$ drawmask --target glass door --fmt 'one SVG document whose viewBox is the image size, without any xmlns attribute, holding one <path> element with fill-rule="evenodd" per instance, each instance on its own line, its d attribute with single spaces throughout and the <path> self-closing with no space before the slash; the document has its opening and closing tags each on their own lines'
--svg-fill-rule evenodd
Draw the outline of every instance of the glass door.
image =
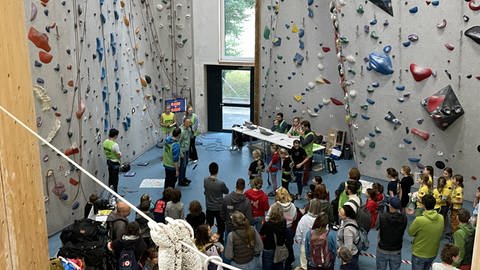
<svg viewBox="0 0 480 270">
<path fill-rule="evenodd" d="M 215 66 L 207 66 L 207 82 L 208 126 L 208 130 L 213 131 L 225 131 L 230 130 L 234 124 L 242 124 L 246 121 L 251 121 L 253 116 L 253 67 Z"/>
</svg>

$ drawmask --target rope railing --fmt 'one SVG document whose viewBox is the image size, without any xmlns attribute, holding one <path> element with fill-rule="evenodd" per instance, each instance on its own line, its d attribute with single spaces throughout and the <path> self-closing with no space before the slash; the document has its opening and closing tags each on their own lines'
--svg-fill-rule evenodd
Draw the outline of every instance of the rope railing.
<svg viewBox="0 0 480 270">
<path fill-rule="evenodd" d="M 14 115 L 2 106 L 0 104 L 0 110 L 4 112 L 8 116 L 12 119 L 19 124 L 30 133 L 62 157 L 67 161 L 74 166 L 99 185 L 118 199 L 126 204 L 138 214 L 150 222 L 156 224 L 156 226 L 161 226 L 152 219 L 146 214 L 140 210 L 134 205 L 113 190 L 81 166 L 71 159 L 56 147 L 46 140 L 20 120 Z M 223 262 L 221 258 L 217 256 L 209 256 L 199 251 L 196 247 L 189 244 L 184 241 L 179 241 L 182 245 L 192 251 L 204 261 L 203 265 L 203 269 L 207 270 L 209 263 L 213 263 L 217 265 L 228 269 L 237 270 L 242 270 L 238 268 L 227 264 Z M 167 222 L 171 223 L 175 223 L 175 219 L 167 218 Z"/>
</svg>

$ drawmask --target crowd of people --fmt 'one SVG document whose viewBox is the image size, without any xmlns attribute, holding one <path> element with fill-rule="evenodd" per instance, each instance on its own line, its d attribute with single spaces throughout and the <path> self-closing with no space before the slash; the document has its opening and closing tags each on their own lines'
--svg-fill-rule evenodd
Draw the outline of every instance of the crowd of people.
<svg viewBox="0 0 480 270">
<path fill-rule="evenodd" d="M 191 124 L 191 117 L 185 117 L 180 128 L 172 126 L 164 142 L 163 164 L 165 168 L 166 180 L 162 198 L 153 203 L 148 195 L 141 196 L 139 208 L 158 222 L 165 222 L 165 218 L 184 219 L 193 227 L 197 249 L 207 255 L 221 256 L 225 261 L 241 269 L 319 269 L 326 270 L 335 268 L 335 260 L 339 261 L 340 269 L 359 269 L 359 255 L 368 248 L 368 233 L 372 230 L 378 230 L 378 242 L 376 246 L 376 265 L 378 270 L 389 269 L 399 269 L 402 261 L 402 248 L 405 231 L 413 238 L 411 259 L 412 269 L 470 269 L 475 231 L 474 227 L 480 196 L 480 187 L 475 197 L 473 215 L 463 207 L 463 177 L 459 174 L 453 174 L 452 168 L 443 168 L 441 177 L 435 178 L 433 167 L 427 165 L 417 180 L 408 166 L 401 167 L 400 173 L 394 168 L 388 168 L 385 175 L 388 182 L 385 190 L 383 184 L 379 182 L 366 189 L 362 188 L 360 171 L 356 168 L 350 168 L 346 181 L 341 183 L 331 194 L 319 175 L 310 180 L 313 142 L 317 136 L 311 129 L 309 122 L 295 118 L 290 128 L 283 119 L 283 115 L 279 112 L 274 121 L 271 131 L 284 132 L 292 136 L 300 136 L 294 142 L 292 149 L 284 149 L 272 144 L 269 161 L 265 163 L 259 150 L 252 151 L 253 160 L 248 169 L 248 179 L 238 178 L 232 191 L 218 176 L 219 166 L 214 161 L 209 166 L 209 175 L 204 180 L 205 210 L 197 199 L 188 203 L 188 214 L 184 214 L 184 204 L 181 199 L 181 190 L 175 187 L 188 185 L 189 181 L 185 176 L 185 169 L 195 137 Z M 118 201 L 116 209 L 108 218 L 115 236 L 109 246 L 118 261 L 123 245 L 134 246 L 136 259 L 144 269 L 155 269 L 157 250 L 150 237 L 146 220 L 138 214 L 135 222 L 128 222 L 127 206 Z M 267 194 L 264 190 L 263 174 L 268 173 L 268 184 L 274 190 Z M 440 251 L 441 263 L 433 263 L 439 252 L 442 238 L 448 242 Z M 416 180 L 420 185 L 417 192 L 410 191 Z M 303 200 L 305 207 L 296 207 L 294 200 Z M 164 123 L 171 125 L 168 115 L 162 117 Z M 303 189 L 310 181 L 309 191 L 303 195 Z M 296 192 L 292 191 L 290 183 L 296 183 Z M 415 217 L 408 227 L 408 215 Z M 300 253 L 294 254 L 294 245 L 298 246 Z M 362 200 L 362 193 L 366 193 L 366 200 Z M 274 202 L 270 204 L 269 197 L 274 197 Z M 212 264 L 209 269 L 218 269 Z"/>
</svg>

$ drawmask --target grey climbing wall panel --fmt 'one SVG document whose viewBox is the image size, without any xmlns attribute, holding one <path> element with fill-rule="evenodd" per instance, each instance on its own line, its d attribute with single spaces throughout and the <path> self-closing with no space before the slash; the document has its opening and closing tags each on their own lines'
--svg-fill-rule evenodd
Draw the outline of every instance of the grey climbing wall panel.
<svg viewBox="0 0 480 270">
<path fill-rule="evenodd" d="M 163 109 L 163 101 L 170 98 L 183 97 L 190 99 L 193 80 L 191 0 L 103 0 L 91 1 L 79 0 L 75 1 L 25 1 L 25 11 L 28 27 L 34 28 L 29 36 L 34 90 L 32 94 L 37 97 L 37 125 L 39 134 L 50 139 L 53 145 L 60 149 L 98 178 L 107 183 L 108 175 L 102 144 L 110 128 L 120 129 L 119 142 L 124 161 L 131 161 L 156 144 L 161 138 L 159 126 L 159 116 Z M 91 192 L 101 191 L 99 187 L 45 146 L 41 146 L 42 165 L 49 233 L 54 233 L 83 215 L 83 207 Z M 126 191 L 119 190 L 120 195 Z"/>
<path fill-rule="evenodd" d="M 290 122 L 295 115 L 311 122 L 313 130 L 325 134 L 329 128 L 346 130 L 344 105 L 337 105 L 332 101 L 343 102 L 344 93 L 339 84 L 334 29 L 329 10 L 329 3 L 324 1 L 262 1 L 261 27 L 262 31 L 260 57 L 261 69 L 261 125 L 270 126 L 276 112 L 283 112 L 286 120 Z"/>
<path fill-rule="evenodd" d="M 341 37 L 349 38 L 350 42 L 342 46 L 343 63 L 347 81 L 354 83 L 346 88 L 346 93 L 356 93 L 355 97 L 348 97 L 351 119 L 351 129 L 353 133 L 355 156 L 362 174 L 379 178 L 385 178 L 385 170 L 389 167 L 399 168 L 403 165 L 410 165 L 414 171 L 419 171 L 423 166 L 439 164 L 434 173 L 437 177 L 441 175 L 441 162 L 463 176 L 465 180 L 465 198 L 471 200 L 478 184 L 479 148 L 477 120 L 480 110 L 477 104 L 480 81 L 480 70 L 477 64 L 480 58 L 480 45 L 464 35 L 465 30 L 480 23 L 479 14 L 468 7 L 469 3 L 461 1 L 392 1 L 393 17 L 370 1 L 336 1 Z M 455 111 L 455 106 L 442 102 L 445 97 L 434 95 L 449 84 L 461 105 L 462 110 Z M 444 130 L 440 129 L 429 115 L 427 108 L 436 112 L 438 116 L 453 116 L 458 113 L 456 120 Z M 386 56 L 392 61 L 393 74 L 385 72 Z M 376 60 L 368 57 L 374 52 L 382 57 Z M 355 63 L 347 61 L 349 56 L 357 58 Z M 425 99 L 425 108 L 421 103 Z"/>
</svg>

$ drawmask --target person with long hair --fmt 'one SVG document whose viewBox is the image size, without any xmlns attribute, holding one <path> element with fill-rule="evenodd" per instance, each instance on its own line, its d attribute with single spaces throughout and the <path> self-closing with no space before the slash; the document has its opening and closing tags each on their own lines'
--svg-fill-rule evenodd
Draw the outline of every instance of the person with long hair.
<svg viewBox="0 0 480 270">
<path fill-rule="evenodd" d="M 311 230 L 307 231 L 305 238 L 305 251 L 307 259 L 307 270 L 333 270 L 336 255 L 336 247 L 335 234 L 330 232 L 330 230 L 326 227 L 329 223 L 329 219 L 327 215 L 322 211 L 315 220 Z M 311 255 L 311 240 L 313 236 L 318 236 L 328 240 L 327 244 L 328 246 L 329 257 L 331 264 L 330 266 L 320 267 L 314 264 Z"/>
<path fill-rule="evenodd" d="M 300 244 L 300 267 L 307 270 L 307 261 L 305 249 L 305 236 L 307 232 L 311 229 L 315 220 L 322 211 L 321 204 L 320 200 L 316 199 L 312 199 L 309 203 L 308 213 L 302 216 L 298 224 L 295 235 L 295 243 Z"/>
<path fill-rule="evenodd" d="M 194 231 L 195 232 L 196 232 L 199 226 L 205 224 L 206 222 L 206 214 L 203 212 L 202 207 L 199 201 L 197 200 L 192 200 L 189 205 L 189 212 L 186 217 L 186 221 L 191 225 Z"/>
<path fill-rule="evenodd" d="M 228 235 L 225 250 L 225 257 L 231 261 L 231 265 L 246 270 L 256 270 L 256 262 L 255 257 L 260 255 L 260 254 L 263 249 L 263 243 L 257 231 L 251 226 L 249 221 L 241 211 L 236 211 L 231 214 L 233 229 Z"/>
<path fill-rule="evenodd" d="M 252 212 L 253 220 L 253 225 L 258 232 L 261 229 L 263 221 L 265 220 L 265 214 L 269 209 L 268 195 L 262 190 L 263 182 L 261 178 L 255 178 L 251 183 L 251 188 L 245 192 L 245 196 L 249 199 Z"/>
<path fill-rule="evenodd" d="M 211 236 L 212 234 L 210 226 L 207 224 L 203 224 L 198 226 L 195 237 L 195 244 L 198 250 L 208 256 L 219 256 L 221 252 L 218 250 L 215 244 L 212 240 Z M 210 263 L 208 266 L 208 270 L 215 270 L 217 269 L 217 265 Z M 218 269 L 222 269 L 221 267 Z"/>
<path fill-rule="evenodd" d="M 267 270 L 284 270 L 284 261 L 274 263 L 274 256 L 276 248 L 285 244 L 286 236 L 287 233 L 286 222 L 283 216 L 283 211 L 280 205 L 275 203 L 271 206 L 269 220 L 264 223 L 260 230 L 260 235 L 263 240 L 263 244 L 264 248 L 262 254 L 262 269 Z"/>
<path fill-rule="evenodd" d="M 445 177 L 442 176 L 437 179 L 437 187 L 434 189 L 433 194 L 436 200 L 436 203 L 434 209 L 441 214 L 444 218 L 444 227 L 446 227 L 448 210 L 447 201 L 450 200 L 451 193 L 450 190 L 446 187 L 446 183 L 447 181 Z"/>
<path fill-rule="evenodd" d="M 189 157 L 193 162 L 194 164 L 198 162 L 198 155 L 195 143 L 196 139 L 197 136 L 200 135 L 199 124 L 199 119 L 198 115 L 193 112 L 193 107 L 192 105 L 188 105 L 186 109 L 185 118 L 190 118 L 191 120 L 191 128 L 193 132 L 193 135 L 190 140 L 190 144 L 188 154 L 189 152 Z"/>
<path fill-rule="evenodd" d="M 458 228 L 459 221 L 458 220 L 457 215 L 458 217 L 458 212 L 463 206 L 464 195 L 463 194 L 463 187 L 464 187 L 463 183 L 464 179 L 462 175 L 456 174 L 458 175 L 454 175 L 453 179 L 454 179 L 453 185 L 452 196 L 452 206 L 450 218 L 451 228 L 451 232 L 454 233 Z"/>
<path fill-rule="evenodd" d="M 432 187 L 429 180 L 429 175 L 427 174 L 422 174 L 421 179 L 421 181 L 419 189 L 417 193 L 416 199 L 416 203 L 415 216 L 421 216 L 424 210 L 424 205 L 422 201 L 424 196 L 430 193 L 430 191 Z"/>
<path fill-rule="evenodd" d="M 403 176 L 401 180 L 400 179 L 400 184 L 402 191 L 401 202 L 402 212 L 404 212 L 404 207 L 405 209 L 408 204 L 410 199 L 409 194 L 411 192 L 411 188 L 414 184 L 413 175 L 409 166 L 402 166 L 400 172 Z"/>
<path fill-rule="evenodd" d="M 341 225 L 337 233 L 337 248 L 345 247 L 349 249 L 352 255 L 352 259 L 348 264 L 348 269 L 358 270 L 358 260 L 360 252 L 354 243 L 358 243 L 360 241 L 359 236 L 358 225 L 356 221 L 356 212 L 354 209 L 355 207 L 352 202 L 347 202 L 339 209 L 339 217 L 341 221 Z"/>
</svg>

